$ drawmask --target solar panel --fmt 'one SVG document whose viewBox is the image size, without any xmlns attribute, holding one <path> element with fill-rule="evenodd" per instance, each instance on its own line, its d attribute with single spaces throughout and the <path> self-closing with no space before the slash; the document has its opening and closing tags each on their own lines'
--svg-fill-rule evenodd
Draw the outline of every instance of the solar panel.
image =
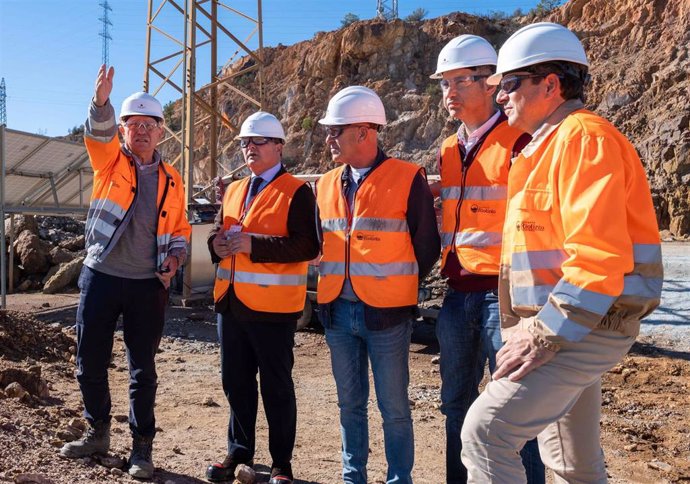
<svg viewBox="0 0 690 484">
<path fill-rule="evenodd" d="M 7 212 L 16 212 L 36 210 L 43 212 L 53 211 L 63 213 L 72 209 L 79 213 L 83 207 L 87 207 L 91 192 L 92 173 L 84 144 L 5 128 L 4 131 L 3 162 L 5 166 L 4 203 Z M 82 191 L 80 196 L 80 171 Z"/>
</svg>

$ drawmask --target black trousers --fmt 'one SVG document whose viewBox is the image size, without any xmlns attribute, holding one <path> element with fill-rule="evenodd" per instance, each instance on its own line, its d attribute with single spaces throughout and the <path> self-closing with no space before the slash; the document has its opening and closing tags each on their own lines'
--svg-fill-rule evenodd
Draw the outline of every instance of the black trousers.
<svg viewBox="0 0 690 484">
<path fill-rule="evenodd" d="M 296 430 L 296 402 L 292 371 L 294 363 L 293 351 L 296 322 L 245 322 L 235 320 L 230 312 L 218 314 L 218 330 L 221 352 L 221 364 L 223 389 L 230 405 L 230 416 L 228 428 L 228 453 L 241 463 L 253 459 L 255 451 L 255 433 L 258 402 L 257 372 L 259 375 L 261 394 L 269 430 L 269 450 L 275 466 L 285 466 L 291 462 Z"/>
<path fill-rule="evenodd" d="M 111 360 L 114 333 L 119 315 L 123 315 L 123 334 L 126 347 L 130 378 L 129 389 L 130 408 L 129 419 L 131 432 L 145 436 L 155 435 L 154 405 L 157 387 L 157 376 L 154 359 L 161 339 L 164 323 L 164 314 L 168 299 L 168 292 L 157 279 L 128 279 L 107 275 L 84 266 L 80 275 L 79 284 L 81 291 L 76 323 L 77 331 L 77 377 L 84 403 L 84 416 L 89 422 L 110 421 L 111 401 L 108 380 L 108 367 Z"/>
</svg>

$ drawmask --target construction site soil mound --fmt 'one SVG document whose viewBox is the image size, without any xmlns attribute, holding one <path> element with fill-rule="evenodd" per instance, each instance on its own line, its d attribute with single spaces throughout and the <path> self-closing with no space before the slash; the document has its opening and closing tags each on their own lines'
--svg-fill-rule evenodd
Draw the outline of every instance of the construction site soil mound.
<svg viewBox="0 0 690 484">
<path fill-rule="evenodd" d="M 75 350 L 74 339 L 61 332 L 61 325 L 49 326 L 26 313 L 16 311 L 0 310 L 0 357 L 14 361 L 32 360 L 46 362 L 52 362 L 64 360 L 70 361 Z"/>
<path fill-rule="evenodd" d="M 51 350 L 57 348 L 73 350 L 75 332 L 64 323 L 74 322 L 74 296 L 43 296 L 55 310 L 47 311 L 40 300 L 28 309 L 38 314 L 43 322 L 21 312 L 3 311 L 1 331 L 12 341 L 26 342 L 12 347 L 4 341 L 0 361 L 0 482 L 51 484 L 135 483 L 126 473 L 125 463 L 131 443 L 128 426 L 128 374 L 121 332 L 116 333 L 113 357 L 109 370 L 113 404 L 112 443 L 109 455 L 68 461 L 57 453 L 64 442 L 78 438 L 85 428 L 74 364 Z M 690 354 L 660 348 L 644 339 L 603 379 L 602 438 L 611 483 L 681 483 L 690 479 L 690 401 L 687 397 L 690 378 Z M 159 387 L 156 409 L 157 437 L 154 443 L 155 476 L 150 482 L 165 484 L 203 484 L 205 465 L 222 457 L 225 451 L 228 407 L 221 388 L 214 318 L 210 308 L 173 308 L 169 311 L 164 338 L 157 359 Z M 294 374 L 298 401 L 298 432 L 293 464 L 298 484 L 340 483 L 340 444 L 336 390 L 330 370 L 329 352 L 322 333 L 313 329 L 296 334 Z M 434 484 L 444 481 L 444 421 L 439 409 L 440 387 L 437 346 L 431 325 L 421 324 L 414 332 L 410 356 L 411 379 L 410 399 L 415 425 L 415 482 Z M 370 399 L 370 447 L 369 474 L 371 483 L 384 483 L 386 471 L 380 418 L 373 393 Z M 260 410 L 256 466 L 260 483 L 267 481 L 270 468 L 265 417 Z M 27 394 L 16 393 L 19 385 Z"/>
</svg>

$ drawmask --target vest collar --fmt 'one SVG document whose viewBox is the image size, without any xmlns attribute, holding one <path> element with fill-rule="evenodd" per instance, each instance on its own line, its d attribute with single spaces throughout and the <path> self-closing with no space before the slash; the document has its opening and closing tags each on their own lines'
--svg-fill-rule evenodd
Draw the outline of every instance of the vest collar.
<svg viewBox="0 0 690 484">
<path fill-rule="evenodd" d="M 138 156 L 131 152 L 123 142 L 121 148 L 122 152 L 129 158 L 135 161 L 138 167 L 148 171 L 152 171 L 155 167 L 159 166 L 162 158 L 158 150 L 154 150 L 153 156 L 152 163 L 148 164 L 142 164 Z"/>
<path fill-rule="evenodd" d="M 386 160 L 390 158 L 382 149 L 378 148 L 376 158 L 374 163 L 371 168 L 360 180 L 360 184 L 379 166 Z M 352 169 L 351 166 L 346 164 L 341 174 L 340 178 L 343 185 L 349 184 L 350 180 L 353 180 L 351 173 Z"/>
<path fill-rule="evenodd" d="M 533 135 L 531 142 L 524 147 L 521 153 L 526 157 L 528 157 L 535 153 L 544 141 L 548 138 L 551 133 L 557 129 L 567 116 L 576 111 L 584 108 L 584 104 L 578 99 L 571 99 L 564 102 L 551 113 Z"/>
</svg>

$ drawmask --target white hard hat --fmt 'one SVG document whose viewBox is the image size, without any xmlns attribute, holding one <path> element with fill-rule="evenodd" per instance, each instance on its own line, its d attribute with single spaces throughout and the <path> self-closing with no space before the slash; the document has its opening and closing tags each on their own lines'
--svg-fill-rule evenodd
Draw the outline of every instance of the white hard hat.
<svg viewBox="0 0 690 484">
<path fill-rule="evenodd" d="M 457 37 L 453 39 L 444 46 L 439 55 L 437 65 L 436 72 L 429 77 L 433 79 L 441 79 L 444 72 L 464 68 L 470 68 L 488 65 L 496 66 L 497 60 L 497 55 L 495 50 L 488 41 L 479 36 L 466 34 Z"/>
<path fill-rule="evenodd" d="M 284 142 L 286 138 L 283 128 L 279 120 L 273 115 L 269 113 L 261 111 L 258 111 L 245 119 L 241 126 L 240 132 L 237 138 L 258 136 L 263 137 L 280 139 Z"/>
<path fill-rule="evenodd" d="M 585 67 L 590 67 L 582 44 L 575 34 L 563 26 L 555 23 L 541 22 L 526 26 L 517 31 L 504 43 L 499 52 L 496 73 L 487 80 L 488 84 L 497 85 L 500 81 L 504 73 L 541 63 L 556 61 L 564 61 L 579 64 Z"/>
<path fill-rule="evenodd" d="M 323 125 L 344 125 L 358 123 L 370 123 L 382 126 L 387 124 L 385 113 L 385 109 L 381 100 L 377 94 L 371 89 L 361 86 L 350 86 L 338 92 L 329 100 L 326 113 L 324 117 L 317 122 Z"/>
<path fill-rule="evenodd" d="M 127 117 L 137 115 L 155 117 L 162 121 L 164 118 L 161 103 L 153 96 L 145 92 L 136 92 L 125 99 L 122 104 L 120 114 L 120 119 L 123 120 Z"/>
</svg>

